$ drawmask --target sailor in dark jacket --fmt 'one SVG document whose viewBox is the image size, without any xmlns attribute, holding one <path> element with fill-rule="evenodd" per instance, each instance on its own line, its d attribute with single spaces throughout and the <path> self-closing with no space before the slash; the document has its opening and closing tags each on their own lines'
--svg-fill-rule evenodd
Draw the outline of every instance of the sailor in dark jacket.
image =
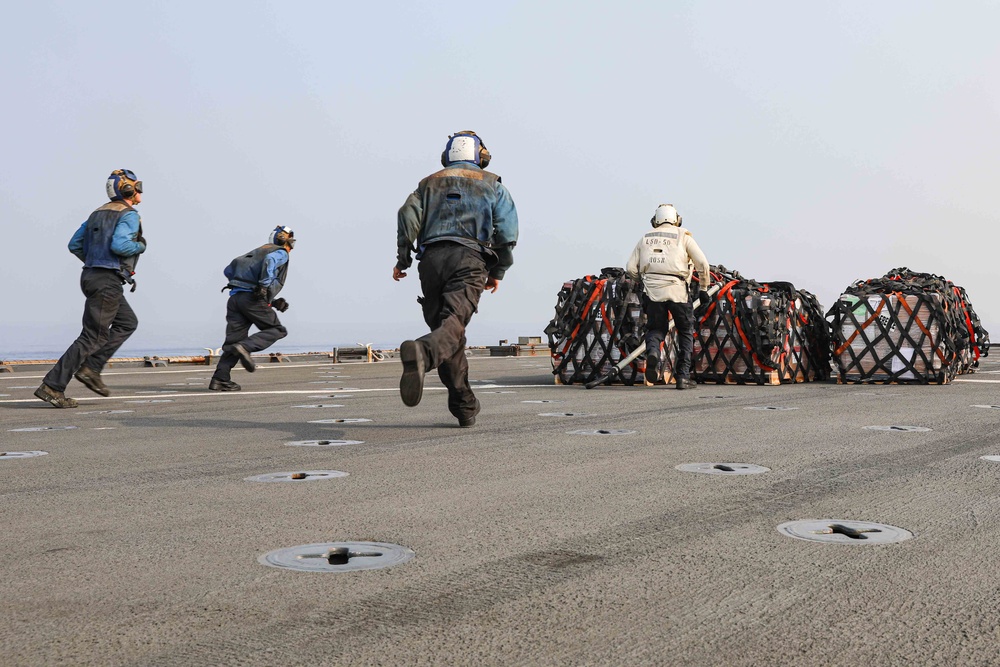
<svg viewBox="0 0 1000 667">
<path fill-rule="evenodd" d="M 231 380 L 231 369 L 239 362 L 249 373 L 257 369 L 250 353 L 264 350 L 287 335 L 287 329 L 282 325 L 274 311 L 285 312 L 289 306 L 285 298 L 275 298 L 284 286 L 288 270 L 289 254 L 295 243 L 294 233 L 289 227 L 279 226 L 272 231 L 268 243 L 234 259 L 224 270 L 230 290 L 226 319 L 226 335 L 221 357 L 209 386 L 212 391 L 239 391 L 242 387 Z M 251 326 L 256 326 L 260 331 L 248 337 Z"/>
<path fill-rule="evenodd" d="M 397 219 L 397 263 L 393 269 L 393 280 L 404 278 L 412 262 L 411 252 L 416 245 L 422 293 L 421 302 L 425 321 L 432 331 L 418 339 L 404 341 L 399 348 L 404 370 L 400 382 L 401 399 L 407 406 L 416 406 L 421 400 L 425 372 L 435 368 L 448 391 L 448 408 L 462 427 L 474 426 L 480 407 L 468 381 L 468 362 L 465 355 L 466 329 L 484 291 L 496 292 L 507 269 L 513 264 L 513 250 L 518 237 L 518 218 L 513 199 L 496 174 L 485 171 L 491 155 L 474 131 L 462 131 L 450 137 L 440 159 L 444 168 L 423 179 L 399 211 Z"/>
<path fill-rule="evenodd" d="M 135 208 L 142 200 L 143 185 L 130 170 L 120 169 L 113 172 L 106 181 L 106 192 L 110 201 L 94 211 L 78 229 L 69 242 L 68 249 L 84 263 L 80 284 L 86 298 L 82 332 L 44 378 L 35 396 L 60 408 L 77 408 L 78 402 L 63 395 L 71 377 L 75 377 L 91 390 L 103 396 L 111 395 L 100 375 L 104 365 L 137 328 L 137 318 L 124 297 L 123 284 L 130 283 L 135 291 L 134 274 L 138 256 L 146 250 L 146 242 L 142 235 L 141 219 Z"/>
</svg>

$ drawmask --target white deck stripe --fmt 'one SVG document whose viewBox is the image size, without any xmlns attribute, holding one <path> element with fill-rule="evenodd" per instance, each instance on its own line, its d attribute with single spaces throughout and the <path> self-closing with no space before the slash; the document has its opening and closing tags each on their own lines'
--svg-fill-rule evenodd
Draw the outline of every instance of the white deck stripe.
<svg viewBox="0 0 1000 667">
<path fill-rule="evenodd" d="M 321 388 L 304 390 L 241 391 L 233 392 L 222 392 L 206 390 L 204 392 L 190 393 L 153 394 L 147 393 L 123 395 L 106 397 L 98 396 L 72 397 L 79 402 L 88 401 L 104 401 L 113 400 L 126 401 L 181 398 L 188 397 L 250 396 L 257 395 L 294 395 L 328 393 L 354 393 L 399 392 L 399 387 L 366 389 L 352 388 L 344 390 L 329 389 L 325 390 Z M 532 385 L 489 385 L 475 385 L 472 389 L 543 388 L 549 388 L 559 386 L 554 384 Z M 6 399 L 0 400 L 0 404 L 25 403 L 42 402 L 39 398 L 33 397 L 29 399 Z M 424 386 L 424 391 L 445 391 L 445 387 Z"/>
</svg>

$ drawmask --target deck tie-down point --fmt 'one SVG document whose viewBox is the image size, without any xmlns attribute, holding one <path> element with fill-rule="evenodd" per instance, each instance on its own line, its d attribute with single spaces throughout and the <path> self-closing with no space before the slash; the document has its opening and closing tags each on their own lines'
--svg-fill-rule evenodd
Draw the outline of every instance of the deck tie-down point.
<svg viewBox="0 0 1000 667">
<path fill-rule="evenodd" d="M 350 558 L 359 557 L 378 557 L 384 555 L 379 552 L 353 552 L 347 547 L 333 547 L 324 553 L 318 554 L 304 554 L 297 556 L 300 558 L 322 558 L 327 560 L 328 564 L 333 565 L 345 565 L 349 563 Z"/>
<path fill-rule="evenodd" d="M 831 524 L 827 529 L 809 531 L 815 534 L 840 534 L 850 538 L 864 540 L 869 538 L 863 533 L 878 533 L 883 532 L 877 528 L 864 528 L 856 529 L 840 524 Z"/>
</svg>

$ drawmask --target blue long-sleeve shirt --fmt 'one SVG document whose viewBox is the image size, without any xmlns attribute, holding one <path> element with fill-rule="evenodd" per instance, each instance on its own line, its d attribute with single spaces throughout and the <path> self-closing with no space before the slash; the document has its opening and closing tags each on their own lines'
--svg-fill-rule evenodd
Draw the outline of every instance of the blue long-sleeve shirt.
<svg viewBox="0 0 1000 667">
<path fill-rule="evenodd" d="M 146 245 L 135 240 L 140 228 L 140 215 L 134 210 L 129 210 L 123 214 L 116 225 L 112 238 L 111 251 L 121 257 L 129 257 L 143 253 L 146 249 Z M 84 221 L 72 237 L 68 245 L 68 250 L 82 261 L 86 259 L 83 250 L 87 221 Z"/>
</svg>

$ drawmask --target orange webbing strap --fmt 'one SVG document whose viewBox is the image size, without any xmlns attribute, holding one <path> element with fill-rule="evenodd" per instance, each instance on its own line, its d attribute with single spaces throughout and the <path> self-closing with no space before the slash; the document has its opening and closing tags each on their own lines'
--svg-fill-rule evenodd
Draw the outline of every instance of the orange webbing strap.
<svg viewBox="0 0 1000 667">
<path fill-rule="evenodd" d="M 958 287 L 952 287 L 962 307 L 967 328 L 970 335 L 970 343 L 973 350 L 975 360 L 979 360 L 981 352 L 979 345 L 976 344 L 976 335 L 968 310 L 968 308 L 964 300 L 962 300 L 961 293 Z"/>
<path fill-rule="evenodd" d="M 914 315 L 913 311 L 909 306 L 905 299 L 904 295 L 900 292 L 892 293 L 896 296 L 899 302 L 919 328 L 927 337 L 931 344 L 934 345 L 934 340 L 932 335 L 919 319 L 919 318 Z M 949 363 L 944 355 L 936 345 L 933 349 L 939 357 L 943 364 L 948 364 Z"/>
<path fill-rule="evenodd" d="M 876 308 L 871 317 L 866 320 L 861 326 L 857 328 L 851 336 L 839 347 L 834 352 L 835 356 L 839 356 L 846 349 L 850 346 L 854 339 L 876 319 L 885 305 L 887 301 L 883 298 L 880 302 L 879 306 Z"/>
<path fill-rule="evenodd" d="M 728 291 L 740 282 L 737 280 L 732 280 L 723 287 L 718 293 L 706 310 L 699 323 L 704 323 L 714 310 L 718 299 L 724 298 Z"/>
<path fill-rule="evenodd" d="M 597 280 L 595 283 L 595 288 L 592 295 L 588 300 L 583 309 L 583 314 L 580 320 L 568 338 L 562 352 L 557 353 L 557 356 L 561 358 L 567 353 L 574 342 L 592 306 L 595 299 L 599 298 L 603 291 L 606 280 Z"/>
<path fill-rule="evenodd" d="M 726 295 L 733 309 L 733 319 L 740 337 L 747 351 L 751 356 L 753 360 L 758 366 L 764 370 L 771 371 L 776 369 L 761 362 L 753 350 L 743 329 L 739 318 L 736 314 L 736 302 L 730 290 Z"/>
</svg>

